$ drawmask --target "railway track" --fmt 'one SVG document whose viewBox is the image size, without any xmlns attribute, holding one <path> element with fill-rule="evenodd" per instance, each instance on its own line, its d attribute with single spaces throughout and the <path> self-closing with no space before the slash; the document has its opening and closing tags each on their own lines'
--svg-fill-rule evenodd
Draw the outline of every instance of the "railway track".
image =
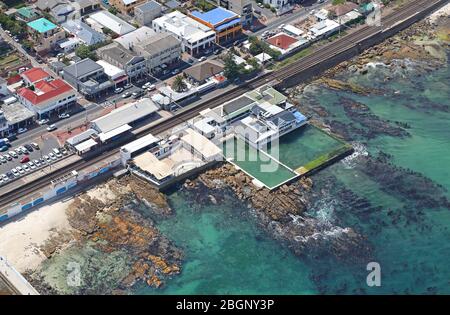
<svg viewBox="0 0 450 315">
<path fill-rule="evenodd" d="M 226 94 L 217 96 L 196 106 L 181 111 L 176 115 L 146 130 L 136 134 L 136 138 L 144 136 L 150 133 L 154 134 L 158 134 L 168 130 L 194 117 L 203 109 L 216 107 L 245 93 L 268 82 L 285 80 L 312 67 L 354 47 L 363 40 L 373 36 L 392 26 L 398 22 L 404 20 L 418 12 L 422 12 L 431 8 L 437 5 L 446 4 L 448 0 L 421 0 L 410 3 L 399 11 L 396 11 L 382 18 L 382 26 L 364 26 L 356 31 L 318 48 L 310 54 L 290 65 L 273 72 L 266 73 L 239 86 L 227 92 Z M 19 187 L 3 194 L 0 201 L 0 208 L 13 202 L 21 196 L 29 194 L 36 190 L 45 186 L 53 179 L 55 179 L 71 171 L 92 165 L 119 152 L 119 148 L 115 148 L 100 155 L 89 159 L 84 159 L 71 164 L 44 177 L 38 179 L 24 186 Z"/>
</svg>

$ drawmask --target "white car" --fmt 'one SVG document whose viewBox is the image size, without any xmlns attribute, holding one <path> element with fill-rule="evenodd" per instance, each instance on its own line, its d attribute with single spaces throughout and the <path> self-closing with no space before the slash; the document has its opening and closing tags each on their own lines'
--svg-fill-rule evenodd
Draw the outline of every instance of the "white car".
<svg viewBox="0 0 450 315">
<path fill-rule="evenodd" d="M 63 113 L 58 116 L 60 119 L 65 119 L 70 117 L 70 114 L 66 113 Z"/>
<path fill-rule="evenodd" d="M 204 56 L 198 59 L 200 62 L 207 60 L 205 59 L 208 59 Z"/>
<path fill-rule="evenodd" d="M 49 119 L 40 119 L 42 120 L 38 120 L 37 122 L 39 125 L 43 125 L 48 123 L 49 121 Z"/>
<path fill-rule="evenodd" d="M 117 88 L 113 91 L 117 94 L 121 94 L 119 93 L 123 92 L 124 89 L 122 88 Z"/>
<path fill-rule="evenodd" d="M 31 161 L 29 163 L 28 161 L 28 166 L 32 169 L 36 169 L 36 165 Z"/>
<path fill-rule="evenodd" d="M 18 134 L 21 134 L 26 132 L 27 131 L 29 130 L 26 128 L 19 128 L 18 130 Z"/>
<path fill-rule="evenodd" d="M 19 166 L 17 167 L 16 168 L 17 172 L 21 174 L 24 174 L 25 173 L 24 169 L 21 169 L 23 168 Z"/>
<path fill-rule="evenodd" d="M 14 158 L 18 158 L 18 154 L 17 153 L 13 151 L 9 151 L 8 154 Z"/>
<path fill-rule="evenodd" d="M 49 155 L 50 159 L 55 160 L 57 159 L 55 155 L 53 153 L 49 153 Z"/>
<path fill-rule="evenodd" d="M 11 171 L 14 176 L 17 177 L 20 175 L 18 171 L 18 169 L 17 171 L 14 167 Z"/>
<path fill-rule="evenodd" d="M 24 166 L 23 164 L 23 167 L 24 171 L 29 172 L 31 170 L 29 166 L 25 164 Z"/>
<path fill-rule="evenodd" d="M 57 129 L 56 125 L 53 124 L 49 126 L 45 129 L 50 132 L 56 130 Z"/>
<path fill-rule="evenodd" d="M 154 84 L 152 84 L 148 86 L 147 89 L 148 91 L 152 91 L 156 89 L 156 85 Z"/>
</svg>

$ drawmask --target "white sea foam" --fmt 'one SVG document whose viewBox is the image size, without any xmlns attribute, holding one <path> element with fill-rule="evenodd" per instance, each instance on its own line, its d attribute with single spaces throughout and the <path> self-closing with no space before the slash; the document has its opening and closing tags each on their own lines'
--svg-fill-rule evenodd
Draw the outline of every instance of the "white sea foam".
<svg viewBox="0 0 450 315">
<path fill-rule="evenodd" d="M 352 169 L 358 161 L 359 159 L 363 157 L 367 157 L 369 154 L 366 148 L 363 144 L 357 142 L 353 142 L 352 145 L 354 149 L 354 153 L 353 153 L 342 160 L 341 163 L 345 165 L 343 166 L 348 169 Z"/>
</svg>

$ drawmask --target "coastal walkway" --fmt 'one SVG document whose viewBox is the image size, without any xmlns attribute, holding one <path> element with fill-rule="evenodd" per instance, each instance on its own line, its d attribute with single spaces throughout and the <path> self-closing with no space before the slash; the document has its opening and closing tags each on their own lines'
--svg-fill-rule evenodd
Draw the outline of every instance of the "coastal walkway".
<svg viewBox="0 0 450 315">
<path fill-rule="evenodd" d="M 0 256 L 0 281 L 3 281 L 8 288 L 15 294 L 24 295 L 40 295 L 23 276 L 11 265 L 9 263 L 4 257 Z"/>
</svg>

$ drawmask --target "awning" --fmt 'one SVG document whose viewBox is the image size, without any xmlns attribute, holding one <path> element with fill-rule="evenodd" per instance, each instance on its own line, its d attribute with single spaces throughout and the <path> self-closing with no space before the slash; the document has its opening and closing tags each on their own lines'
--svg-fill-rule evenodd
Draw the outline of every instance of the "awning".
<svg viewBox="0 0 450 315">
<path fill-rule="evenodd" d="M 76 148 L 77 152 L 84 152 L 88 150 L 94 146 L 98 144 L 97 143 L 95 140 L 91 139 L 88 140 L 83 142 L 82 142 L 74 147 Z"/>
<path fill-rule="evenodd" d="M 100 140 L 103 142 L 129 130 L 133 128 L 130 125 L 126 124 L 119 127 L 105 133 L 100 133 L 99 136 Z"/>
</svg>

